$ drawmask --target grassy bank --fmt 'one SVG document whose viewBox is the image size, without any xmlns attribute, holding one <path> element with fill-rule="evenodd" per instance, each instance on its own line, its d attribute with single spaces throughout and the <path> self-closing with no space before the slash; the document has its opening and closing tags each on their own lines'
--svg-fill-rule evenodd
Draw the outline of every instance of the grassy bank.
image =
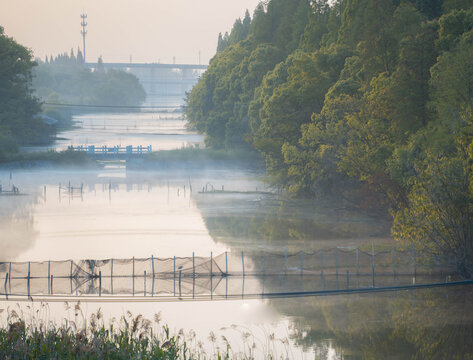
<svg viewBox="0 0 473 360">
<path fill-rule="evenodd" d="M 26 153 L 14 153 L 4 154 L 4 156 L 0 158 L 0 167 L 32 167 L 46 165 L 69 165 L 73 166 L 78 165 L 84 165 L 95 166 L 95 162 L 85 153 L 75 152 L 67 150 L 65 151 L 59 151 L 49 150 L 51 151 Z"/>
<path fill-rule="evenodd" d="M 256 165 L 261 164 L 263 161 L 260 154 L 254 151 L 246 150 L 235 150 L 229 151 L 225 150 L 205 149 L 190 147 L 184 148 L 173 150 L 163 150 L 151 153 L 145 159 L 149 161 L 167 162 L 180 161 L 218 161 L 239 162 L 243 162 Z"/>
</svg>

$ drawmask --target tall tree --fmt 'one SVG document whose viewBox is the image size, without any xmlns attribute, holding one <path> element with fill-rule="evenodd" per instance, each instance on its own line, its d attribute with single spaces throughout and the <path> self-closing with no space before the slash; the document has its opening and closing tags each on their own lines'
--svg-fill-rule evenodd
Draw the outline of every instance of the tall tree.
<svg viewBox="0 0 473 360">
<path fill-rule="evenodd" d="M 16 42 L 11 38 L 5 35 L 4 29 L 0 27 L 0 136 L 4 141 L 6 137 L 11 137 L 21 144 L 30 143 L 34 143 L 44 127 L 44 125 L 41 120 L 34 117 L 40 110 L 40 105 L 38 101 L 32 94 L 31 86 L 32 74 L 32 69 L 36 64 L 33 60 L 31 51 Z"/>
</svg>

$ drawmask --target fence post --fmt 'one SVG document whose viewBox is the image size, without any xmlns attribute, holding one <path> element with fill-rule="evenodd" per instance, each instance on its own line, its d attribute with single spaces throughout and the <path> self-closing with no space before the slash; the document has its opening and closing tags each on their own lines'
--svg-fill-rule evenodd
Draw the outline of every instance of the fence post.
<svg viewBox="0 0 473 360">
<path fill-rule="evenodd" d="M 334 250 L 335 254 L 336 275 L 338 278 L 338 247 L 334 247 L 336 248 Z"/>
<path fill-rule="evenodd" d="M 210 258 L 210 276 L 212 279 L 213 273 L 213 254 L 211 251 Z"/>
<path fill-rule="evenodd" d="M 133 255 L 132 262 L 132 294 L 134 297 L 135 293 L 135 258 Z"/>
<path fill-rule="evenodd" d="M 356 276 L 360 275 L 359 274 L 359 248 L 357 248 L 356 251 Z"/>
<path fill-rule="evenodd" d="M 9 286 L 9 291 L 11 294 L 11 280 L 12 274 L 11 276 L 12 272 L 11 267 L 11 261 L 9 264 L 9 278 L 8 282 Z"/>
<path fill-rule="evenodd" d="M 244 253 L 242 250 L 241 254 L 242 258 L 242 271 L 243 277 L 245 276 L 245 272 L 244 261 Z"/>
<path fill-rule="evenodd" d="M 193 251 L 192 256 L 193 272 L 193 278 L 195 278 L 195 255 Z"/>
<path fill-rule="evenodd" d="M 30 262 L 28 262 L 28 270 L 27 285 L 27 292 L 29 298 L 30 295 Z"/>
<path fill-rule="evenodd" d="M 321 250 L 321 275 L 324 276 L 324 252 L 325 251 Z"/>
<path fill-rule="evenodd" d="M 262 274 L 265 275 L 265 268 L 264 255 L 264 251 L 262 251 Z"/>
<path fill-rule="evenodd" d="M 375 284 L 375 255 L 374 248 L 374 244 L 372 241 L 372 285 L 374 288 Z"/>
<path fill-rule="evenodd" d="M 102 273 L 103 272 L 99 271 L 99 296 L 101 296 L 102 288 Z"/>
<path fill-rule="evenodd" d="M 51 285 L 50 283 L 51 291 L 51 295 L 53 295 L 53 280 L 54 276 L 52 274 L 51 277 Z"/>
<path fill-rule="evenodd" d="M 72 280 L 73 266 L 73 262 L 71 259 L 70 264 L 70 291 L 71 295 L 73 291 Z M 95 262 L 94 263 L 95 265 Z"/>
<path fill-rule="evenodd" d="M 152 278 L 154 282 L 155 273 L 154 266 L 154 257 L 153 254 L 151 258 L 152 264 Z"/>
<path fill-rule="evenodd" d="M 300 253 L 301 265 L 300 273 L 301 271 L 301 277 L 303 274 L 303 252 L 301 249 Z"/>
<path fill-rule="evenodd" d="M 287 276 L 287 248 L 285 248 L 285 262 L 284 271 Z"/>
<path fill-rule="evenodd" d="M 182 266 L 180 266 L 179 269 L 179 297 L 181 297 L 181 283 L 182 269 L 181 271 Z"/>
<path fill-rule="evenodd" d="M 50 294 L 50 274 L 51 276 L 50 269 L 50 259 L 48 262 L 48 294 Z"/>
<path fill-rule="evenodd" d="M 110 276 L 111 280 L 111 295 L 113 295 L 113 270 L 114 260 L 112 257 L 111 262 L 111 272 Z"/>
<path fill-rule="evenodd" d="M 144 295 L 146 298 L 146 269 L 144 272 Z"/>
<path fill-rule="evenodd" d="M 176 288 L 175 284 L 176 276 L 176 258 L 174 255 L 173 262 L 173 286 L 174 288 L 173 293 L 175 297 L 176 294 Z"/>
<path fill-rule="evenodd" d="M 412 250 L 413 264 L 414 270 L 413 268 L 414 275 L 414 279 L 416 279 L 416 254 L 414 242 L 412 242 Z"/>
<path fill-rule="evenodd" d="M 394 246 L 393 249 L 393 276 L 396 276 L 396 250 Z"/>
<path fill-rule="evenodd" d="M 6 273 L 5 281 L 4 285 L 5 291 L 6 300 L 8 300 L 7 282 L 8 282 L 9 277 L 9 273 Z"/>
</svg>

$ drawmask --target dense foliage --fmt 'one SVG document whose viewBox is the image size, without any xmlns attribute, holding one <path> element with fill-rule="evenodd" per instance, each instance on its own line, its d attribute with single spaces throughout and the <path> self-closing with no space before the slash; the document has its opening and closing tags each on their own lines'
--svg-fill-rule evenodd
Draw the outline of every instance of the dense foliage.
<svg viewBox="0 0 473 360">
<path fill-rule="evenodd" d="M 206 135 L 206 145 L 217 148 L 253 147 L 264 155 L 267 169 L 275 185 L 300 195 L 316 197 L 322 194 L 347 199 L 363 207 L 390 210 L 394 217 L 393 235 L 399 239 L 414 242 L 440 260 L 457 263 L 459 272 L 467 277 L 473 276 L 473 207 L 471 167 L 473 163 L 472 122 L 473 78 L 473 10 L 471 0 L 338 0 L 331 2 L 324 0 L 272 0 L 257 6 L 252 19 L 237 20 L 231 33 L 219 38 L 218 50 L 207 71 L 188 96 L 186 114 L 191 124 Z"/>
<path fill-rule="evenodd" d="M 132 106 L 139 105 L 146 99 L 146 94 L 142 86 L 134 75 L 126 72 L 112 69 L 107 71 L 102 67 L 98 67 L 97 71 L 92 71 L 84 66 L 81 51 L 77 51 L 76 57 L 72 49 L 70 55 L 66 53 L 50 59 L 46 58 L 44 62 L 39 60 L 39 65 L 35 70 L 33 84 L 37 95 L 44 100 L 55 102 L 59 99 L 64 102 L 76 104 L 99 105 L 121 105 Z M 102 62 L 101 57 L 98 64 Z"/>
<path fill-rule="evenodd" d="M 40 111 L 40 105 L 37 99 L 32 95 L 32 91 L 30 86 L 32 75 L 31 71 L 35 63 L 29 50 L 14 41 L 15 40 L 5 35 L 4 29 L 0 26 L 0 159 L 4 158 L 7 154 L 16 152 L 18 144 L 35 143 L 39 134 L 46 130 L 43 121 L 33 116 Z"/>
</svg>

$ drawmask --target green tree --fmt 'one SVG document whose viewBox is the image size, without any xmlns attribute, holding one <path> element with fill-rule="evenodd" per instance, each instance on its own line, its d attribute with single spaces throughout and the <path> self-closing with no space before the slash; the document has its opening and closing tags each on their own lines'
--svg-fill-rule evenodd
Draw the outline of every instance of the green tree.
<svg viewBox="0 0 473 360">
<path fill-rule="evenodd" d="M 413 242 L 421 249 L 442 263 L 448 263 L 455 266 L 458 272 L 466 278 L 471 278 L 473 274 L 473 180 L 472 172 L 473 158 L 473 114 L 471 107 L 463 111 L 458 120 L 454 138 L 456 148 L 454 152 L 446 153 L 431 152 L 426 155 L 425 160 L 417 162 L 416 169 L 417 175 L 411 178 L 411 190 L 408 197 L 408 206 L 397 212 L 394 220 L 393 235 L 401 241 Z"/>
<path fill-rule="evenodd" d="M 4 144 L 0 147 L 5 151 L 15 151 L 15 142 L 22 144 L 35 143 L 39 134 L 44 130 L 45 126 L 41 120 L 33 116 L 41 111 L 39 102 L 32 94 L 31 86 L 32 74 L 32 69 L 36 64 L 33 60 L 31 51 L 19 44 L 13 39 L 5 35 L 4 29 L 0 26 L 0 140 Z"/>
</svg>

